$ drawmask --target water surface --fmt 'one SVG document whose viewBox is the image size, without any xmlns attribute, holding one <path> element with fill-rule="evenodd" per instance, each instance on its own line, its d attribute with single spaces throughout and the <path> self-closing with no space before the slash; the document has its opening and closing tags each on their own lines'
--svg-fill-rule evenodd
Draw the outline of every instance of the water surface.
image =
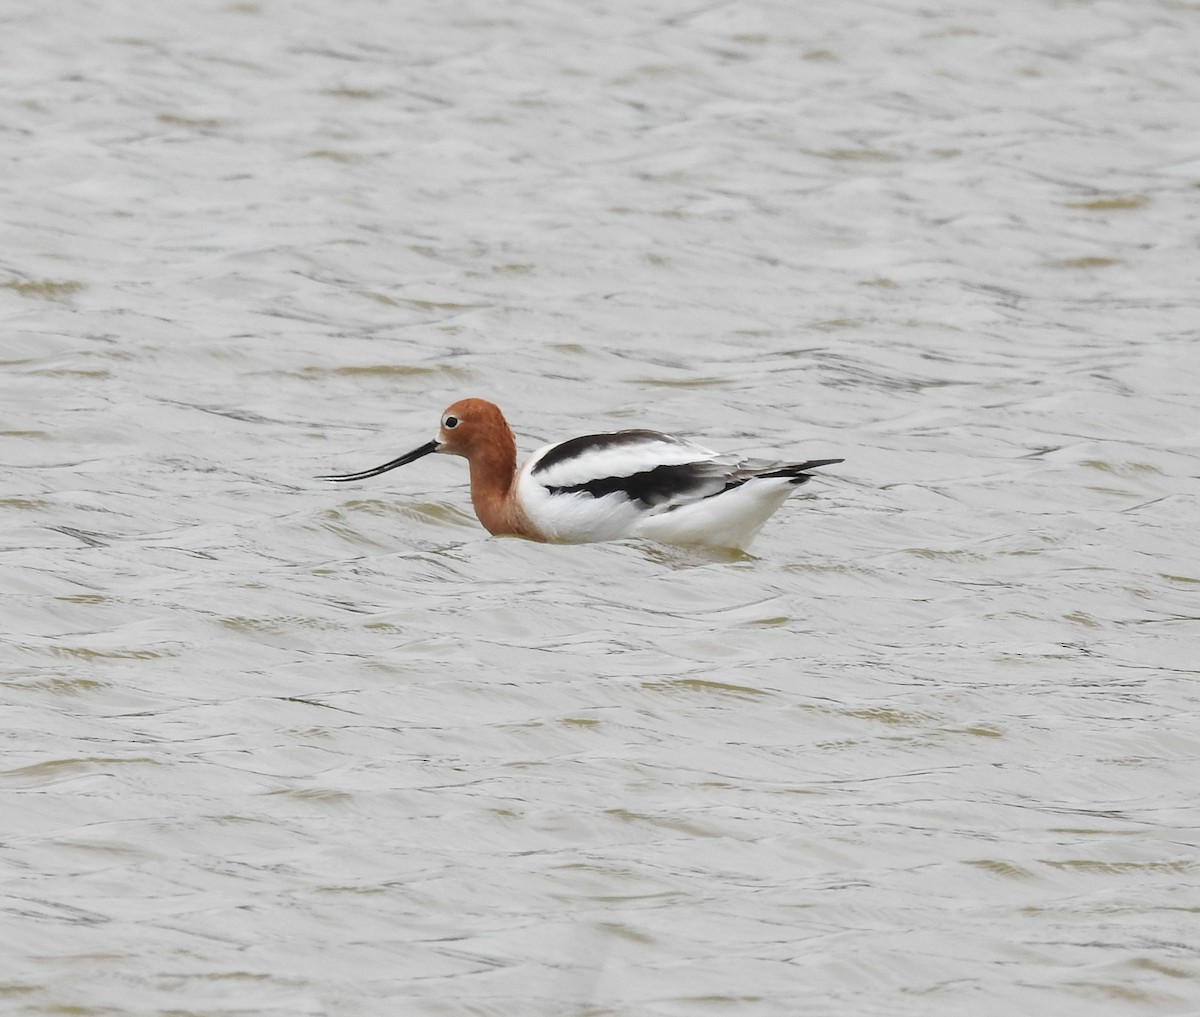
<svg viewBox="0 0 1200 1017">
<path fill-rule="evenodd" d="M 838 4 L 567 4 L 95 3 L 62 11 L 26 5 L 4 13 L 4 84 L 0 595 L 4 613 L 0 1001 L 11 1015 L 841 1015 L 1182 1014 L 1200 1011 L 1197 848 L 1198 453 L 1196 8 L 1181 2 Z M 470 513 L 461 462 L 431 458 L 363 485 L 322 486 L 313 475 L 368 467 L 428 440 L 444 405 L 471 394 L 505 406 L 524 449 L 592 429 L 656 426 L 725 450 L 847 459 L 778 513 L 746 557 L 628 543 L 552 548 L 486 536 Z"/>
</svg>

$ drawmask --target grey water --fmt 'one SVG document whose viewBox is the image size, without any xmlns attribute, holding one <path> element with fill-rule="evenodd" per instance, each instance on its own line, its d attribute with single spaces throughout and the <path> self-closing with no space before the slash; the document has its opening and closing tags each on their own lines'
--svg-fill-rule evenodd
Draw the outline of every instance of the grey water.
<svg viewBox="0 0 1200 1017">
<path fill-rule="evenodd" d="M 0 9 L 0 196 L 0 1011 L 15 1015 L 550 1017 L 1151 1015 L 1200 1013 L 1200 552 L 1198 228 L 1200 224 L 1200 7 L 1184 0 L 648 3 L 80 2 Z M 490 538 L 472 516 L 462 462 L 434 456 L 362 485 L 325 486 L 314 475 L 369 467 L 429 440 L 444 405 L 474 394 L 504 407 L 523 450 L 588 431 L 647 425 L 755 456 L 846 457 L 772 518 L 747 556 L 629 542 L 561 547 Z"/>
</svg>

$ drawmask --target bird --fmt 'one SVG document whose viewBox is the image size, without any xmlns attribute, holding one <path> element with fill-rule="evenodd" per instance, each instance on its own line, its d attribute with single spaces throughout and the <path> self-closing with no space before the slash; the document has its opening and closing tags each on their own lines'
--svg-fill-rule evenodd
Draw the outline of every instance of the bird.
<svg viewBox="0 0 1200 1017">
<path fill-rule="evenodd" d="M 720 454 L 686 439 L 643 428 L 584 435 L 538 448 L 518 471 L 516 443 L 512 430 L 497 404 L 477 397 L 455 401 L 443 413 L 434 439 L 380 466 L 354 473 L 321 476 L 315 479 L 343 482 L 364 481 L 437 452 L 468 459 L 472 503 L 479 521 L 493 535 L 518 537 L 545 543 L 584 543 L 629 538 L 647 539 L 667 544 L 745 550 L 767 520 L 798 487 L 811 479 L 811 470 L 844 462 L 840 457 L 792 463 L 746 459 L 732 454 Z"/>
</svg>

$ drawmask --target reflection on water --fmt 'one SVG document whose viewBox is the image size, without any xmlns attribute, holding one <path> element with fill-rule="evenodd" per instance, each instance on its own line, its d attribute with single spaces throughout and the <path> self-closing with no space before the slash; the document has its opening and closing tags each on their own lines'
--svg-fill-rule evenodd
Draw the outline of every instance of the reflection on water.
<svg viewBox="0 0 1200 1017">
<path fill-rule="evenodd" d="M 0 992 L 9 1013 L 618 1014 L 845 1014 L 1180 1013 L 1200 1006 L 1194 945 L 1197 567 L 1194 241 L 1184 229 L 1194 203 L 1194 33 L 1180 5 L 936 6 L 920 13 L 858 1 L 808 10 L 740 3 L 698 10 L 408 6 L 388 20 L 369 4 L 164 8 L 98 3 L 63 20 L 47 8 L 10 21 L 5 243 L 0 591 L 4 608 L 3 905 Z M 524 450 L 586 430 L 647 425 L 753 455 L 828 453 L 848 462 L 776 514 L 748 555 L 624 543 L 552 548 L 486 537 L 471 513 L 462 464 L 431 460 L 368 492 L 311 482 L 351 455 L 378 462 L 423 440 L 441 406 L 470 394 L 503 404 Z"/>
</svg>

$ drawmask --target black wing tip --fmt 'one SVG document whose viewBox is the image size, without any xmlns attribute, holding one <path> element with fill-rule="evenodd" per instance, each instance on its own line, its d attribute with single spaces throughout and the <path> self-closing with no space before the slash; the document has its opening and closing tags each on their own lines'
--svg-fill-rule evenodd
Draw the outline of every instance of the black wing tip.
<svg viewBox="0 0 1200 1017">
<path fill-rule="evenodd" d="M 765 476 L 780 476 L 797 474 L 813 469 L 845 462 L 845 458 L 833 458 L 831 459 L 813 460 L 795 464 L 790 464 L 760 475 Z"/>
<path fill-rule="evenodd" d="M 798 464 L 793 464 L 766 472 L 757 474 L 758 477 L 767 478 L 786 478 L 797 484 L 803 483 L 810 479 L 812 475 L 807 471 L 822 467 L 839 464 L 845 462 L 845 458 L 834 458 L 830 459 L 814 460 Z"/>
</svg>

